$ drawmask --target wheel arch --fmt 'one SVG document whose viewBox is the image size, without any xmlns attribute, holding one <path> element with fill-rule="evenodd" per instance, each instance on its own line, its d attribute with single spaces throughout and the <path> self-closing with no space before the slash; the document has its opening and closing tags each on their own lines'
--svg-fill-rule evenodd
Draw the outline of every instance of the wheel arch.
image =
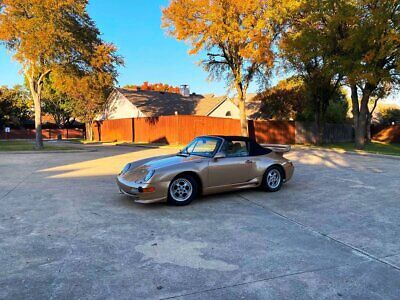
<svg viewBox="0 0 400 300">
<path fill-rule="evenodd" d="M 203 193 L 203 183 L 201 178 L 196 172 L 192 171 L 185 171 L 177 174 L 171 181 L 172 182 L 177 178 L 180 176 L 187 175 L 188 175 L 194 178 L 196 181 L 198 185 L 198 193 L 201 194 Z"/>
<path fill-rule="evenodd" d="M 264 172 L 267 173 L 271 168 L 275 167 L 279 169 L 280 170 L 283 177 L 283 180 L 286 180 L 286 173 L 284 168 L 281 164 L 275 163 L 277 164 L 274 164 L 268 167 L 266 171 Z"/>
</svg>

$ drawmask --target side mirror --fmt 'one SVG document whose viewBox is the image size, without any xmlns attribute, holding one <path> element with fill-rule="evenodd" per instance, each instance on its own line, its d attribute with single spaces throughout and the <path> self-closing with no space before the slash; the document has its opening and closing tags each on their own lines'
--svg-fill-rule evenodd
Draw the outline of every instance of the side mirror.
<svg viewBox="0 0 400 300">
<path fill-rule="evenodd" d="M 226 158 L 226 154 L 223 152 L 219 152 L 214 156 L 214 160 L 223 159 L 221 158 Z"/>
</svg>

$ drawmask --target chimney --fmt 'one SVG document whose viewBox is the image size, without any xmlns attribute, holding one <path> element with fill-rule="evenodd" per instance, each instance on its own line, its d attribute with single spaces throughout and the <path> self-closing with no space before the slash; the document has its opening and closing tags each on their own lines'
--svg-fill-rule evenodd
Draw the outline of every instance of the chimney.
<svg viewBox="0 0 400 300">
<path fill-rule="evenodd" d="M 180 94 L 185 97 L 190 97 L 190 90 L 189 85 L 183 84 L 185 85 L 181 85 L 180 88 Z"/>
</svg>

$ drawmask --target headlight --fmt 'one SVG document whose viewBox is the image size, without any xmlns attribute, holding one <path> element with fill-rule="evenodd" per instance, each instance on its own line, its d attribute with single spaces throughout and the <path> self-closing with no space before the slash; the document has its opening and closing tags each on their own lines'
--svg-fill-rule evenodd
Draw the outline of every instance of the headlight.
<svg viewBox="0 0 400 300">
<path fill-rule="evenodd" d="M 144 178 L 144 180 L 143 178 L 144 182 L 146 182 L 150 180 L 153 176 L 155 172 L 154 170 L 150 170 Z"/>
<path fill-rule="evenodd" d="M 122 175 L 126 173 L 130 168 L 131 167 L 131 163 L 128 163 L 122 170 L 120 173 L 120 175 Z"/>
</svg>

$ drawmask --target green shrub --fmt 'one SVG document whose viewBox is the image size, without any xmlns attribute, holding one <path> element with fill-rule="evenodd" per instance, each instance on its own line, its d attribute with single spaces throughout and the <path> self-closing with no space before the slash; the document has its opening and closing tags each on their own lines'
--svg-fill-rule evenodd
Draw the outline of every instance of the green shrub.
<svg viewBox="0 0 400 300">
<path fill-rule="evenodd" d="M 385 124 L 390 124 L 394 123 L 396 124 L 400 124 L 400 109 L 396 108 L 389 108 L 382 111 L 381 111 L 379 119 L 380 123 Z"/>
</svg>

